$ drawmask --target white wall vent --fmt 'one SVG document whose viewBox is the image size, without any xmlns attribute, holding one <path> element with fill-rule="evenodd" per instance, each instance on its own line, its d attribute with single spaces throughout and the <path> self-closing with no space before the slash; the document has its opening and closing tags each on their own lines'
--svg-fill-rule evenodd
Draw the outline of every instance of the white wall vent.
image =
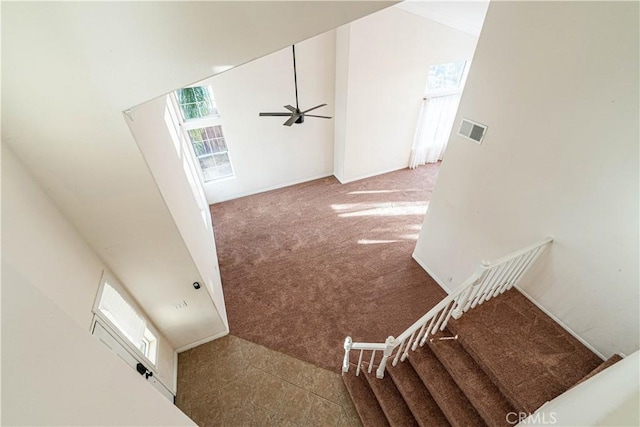
<svg viewBox="0 0 640 427">
<path fill-rule="evenodd" d="M 487 126 L 470 120 L 463 117 L 459 127 L 458 134 L 479 144 L 481 144 L 487 130 Z"/>
</svg>

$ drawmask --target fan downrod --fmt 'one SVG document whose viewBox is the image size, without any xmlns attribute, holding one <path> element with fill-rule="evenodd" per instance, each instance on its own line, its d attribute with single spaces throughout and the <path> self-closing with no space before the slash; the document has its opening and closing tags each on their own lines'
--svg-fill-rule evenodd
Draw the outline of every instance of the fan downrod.
<svg viewBox="0 0 640 427">
<path fill-rule="evenodd" d="M 299 107 L 298 97 L 297 72 L 295 50 L 295 45 L 292 45 L 293 66 L 294 74 L 294 85 L 296 102 L 296 106 L 286 105 L 285 108 L 289 112 L 263 112 L 259 113 L 259 116 L 284 117 L 288 117 L 288 118 L 283 125 L 291 127 L 294 123 L 299 124 L 304 123 L 305 115 L 309 117 L 329 119 L 333 117 L 308 114 L 307 113 L 327 105 L 323 103 L 306 110 L 301 111 Z"/>
</svg>

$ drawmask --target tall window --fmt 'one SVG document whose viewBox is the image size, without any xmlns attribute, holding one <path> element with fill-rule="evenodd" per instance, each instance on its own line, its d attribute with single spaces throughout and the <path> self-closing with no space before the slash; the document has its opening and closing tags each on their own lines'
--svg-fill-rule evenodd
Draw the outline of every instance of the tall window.
<svg viewBox="0 0 640 427">
<path fill-rule="evenodd" d="M 181 126 L 186 133 L 191 143 L 195 157 L 198 161 L 202 174 L 203 181 L 206 182 L 233 176 L 233 171 L 223 130 L 220 117 L 211 88 L 207 86 L 199 86 L 180 89 L 174 92 L 173 96 L 181 115 L 180 120 Z"/>
<path fill-rule="evenodd" d="M 437 162 L 443 159 L 461 96 L 467 64 L 467 60 L 449 63 L 434 64 L 429 67 L 426 88 L 422 103 L 410 158 L 409 167 L 414 168 L 420 165 Z"/>
</svg>

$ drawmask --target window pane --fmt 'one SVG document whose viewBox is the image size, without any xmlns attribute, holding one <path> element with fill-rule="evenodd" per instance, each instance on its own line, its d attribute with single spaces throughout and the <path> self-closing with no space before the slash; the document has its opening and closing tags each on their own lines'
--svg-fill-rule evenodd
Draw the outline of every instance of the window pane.
<svg viewBox="0 0 640 427">
<path fill-rule="evenodd" d="M 233 172 L 228 154 L 229 153 L 224 152 L 215 154 L 203 156 L 198 159 L 203 172 L 203 174 L 205 181 L 209 181 L 225 177 L 232 176 Z"/>
<path fill-rule="evenodd" d="M 177 90 L 176 95 L 184 120 L 188 120 L 193 119 L 211 116 L 220 116 L 212 98 L 208 87 L 192 87 Z"/>
<path fill-rule="evenodd" d="M 227 151 L 227 146 L 223 135 L 221 125 L 189 130 L 188 133 L 192 143 L 196 157 L 218 153 Z"/>
<path fill-rule="evenodd" d="M 148 355 L 147 351 L 148 347 L 148 342 L 144 337 L 138 348 L 146 357 Z"/>
<path fill-rule="evenodd" d="M 232 175 L 233 173 L 230 161 L 227 153 L 219 155 L 215 155 L 218 169 L 218 173 L 220 177 L 224 177 Z"/>
<path fill-rule="evenodd" d="M 460 61 L 460 62 L 432 65 L 430 65 L 427 83 L 427 91 L 436 90 L 456 89 L 460 87 L 463 73 L 466 61 Z"/>
<path fill-rule="evenodd" d="M 213 156 L 215 160 L 217 166 L 221 166 L 230 164 L 230 160 L 228 154 L 226 153 L 222 153 L 220 154 L 216 154 Z"/>
<path fill-rule="evenodd" d="M 213 156 L 204 156 L 206 157 L 201 157 L 198 159 L 201 167 L 203 171 L 204 171 L 211 168 L 215 168 L 216 166 Z"/>
<path fill-rule="evenodd" d="M 125 337 L 130 340 L 133 345 L 139 348 L 142 341 L 146 326 L 146 322 L 124 298 L 111 286 L 105 282 L 98 308 Z"/>
</svg>

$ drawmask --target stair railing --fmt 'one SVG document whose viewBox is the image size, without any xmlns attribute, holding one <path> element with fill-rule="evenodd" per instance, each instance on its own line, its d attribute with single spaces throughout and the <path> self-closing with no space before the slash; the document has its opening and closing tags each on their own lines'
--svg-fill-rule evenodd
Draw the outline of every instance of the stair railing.
<svg viewBox="0 0 640 427">
<path fill-rule="evenodd" d="M 364 352 L 370 352 L 367 369 L 370 374 L 376 362 L 376 355 L 381 354 L 376 373 L 376 377 L 382 379 L 389 359 L 397 349 L 391 365 L 396 366 L 399 360 L 403 362 L 407 357 L 409 350 L 415 351 L 418 346 L 423 346 L 428 337 L 444 329 L 451 317 L 458 319 L 469 310 L 503 293 L 519 283 L 521 278 L 554 240 L 550 236 L 544 240 L 535 244 L 514 252 L 493 262 L 482 261 L 480 265 L 473 274 L 451 293 L 396 338 L 389 336 L 384 343 L 353 342 L 351 337 L 347 336 L 344 343 L 345 354 L 342 365 L 342 374 L 347 373 L 350 365 L 350 350 L 360 350 L 355 374 L 359 376 L 363 363 Z"/>
</svg>

